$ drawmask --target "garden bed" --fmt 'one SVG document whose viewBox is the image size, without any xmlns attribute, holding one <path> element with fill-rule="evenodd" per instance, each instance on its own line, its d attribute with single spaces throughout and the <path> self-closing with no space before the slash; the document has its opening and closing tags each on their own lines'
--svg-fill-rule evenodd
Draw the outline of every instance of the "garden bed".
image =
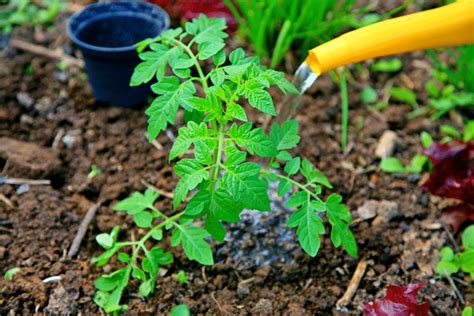
<svg viewBox="0 0 474 316">
<path fill-rule="evenodd" d="M 327 76 L 321 77 L 305 95 L 295 115 L 300 124 L 301 141 L 295 152 L 307 158 L 326 174 L 337 192 L 342 195 L 354 218 L 352 229 L 359 245 L 359 256 L 356 260 L 341 250 L 335 250 L 326 237 L 318 255 L 312 259 L 300 250 L 293 232 L 284 230 L 284 209 L 255 220 L 253 213 L 245 214 L 246 220 L 233 229 L 228 241 L 214 245 L 216 265 L 205 268 L 186 259 L 182 253 L 172 249 L 176 263 L 168 270 L 161 270 L 155 293 L 145 302 L 129 293 L 124 295 L 131 314 L 168 312 L 176 304 L 187 303 L 193 314 L 281 314 L 294 315 L 338 313 L 347 310 L 351 314 L 361 314 L 361 303 L 382 296 L 387 285 L 427 281 L 418 298 L 430 303 L 431 313 L 459 315 L 463 306 L 456 297 L 450 284 L 434 272 L 440 247 L 451 243 L 448 232 L 438 221 L 445 202 L 419 189 L 420 177 L 415 175 L 389 175 L 380 171 L 374 153 L 380 138 L 386 129 L 394 130 L 399 137 L 398 154 L 407 161 L 418 151 L 420 131 L 436 132 L 439 123 L 423 118 L 407 120 L 405 115 L 412 110 L 408 105 L 391 103 L 384 111 L 370 110 L 359 101 L 360 87 L 371 86 L 380 90 L 390 81 L 400 84 L 412 84 L 421 104 L 427 100 L 423 85 L 430 77 L 431 61 L 421 52 L 403 55 L 403 72 L 394 75 L 354 72 L 354 82 L 350 85 L 350 129 L 348 146 L 345 152 L 340 151 L 340 98 L 338 86 Z M 145 137 L 146 119 L 143 109 L 114 108 L 95 103 L 82 71 L 77 68 L 59 69 L 54 61 L 19 51 L 5 49 L 0 64 L 0 136 L 22 141 L 13 146 L 21 153 L 15 160 L 0 152 L 0 168 L 13 168 L 27 160 L 32 168 L 17 169 L 22 173 L 8 175 L 20 178 L 51 179 L 51 185 L 0 185 L 0 192 L 4 198 L 0 204 L 0 259 L 3 272 L 12 267 L 21 267 L 13 282 L 0 280 L 0 314 L 60 313 L 65 311 L 87 315 L 101 313 L 92 300 L 95 291 L 93 283 L 103 271 L 91 264 L 90 259 L 101 251 L 95 241 L 96 234 L 110 231 L 116 224 L 131 237 L 139 234 L 131 219 L 113 211 L 112 206 L 135 190 L 145 190 L 143 180 L 167 192 L 172 192 L 178 180 L 168 162 L 168 153 L 176 130 L 161 135 L 155 144 L 149 144 Z M 67 253 L 82 219 L 92 204 L 101 204 L 75 259 L 69 259 Z M 366 271 L 351 302 L 345 307 L 337 307 L 360 261 L 368 262 Z M 49 33 L 35 33 L 23 26 L 12 36 L 53 47 L 60 28 Z M 39 146 L 38 151 L 50 157 L 52 168 L 38 164 L 38 160 L 29 146 Z M 469 283 L 457 282 L 468 303 L 474 300 Z M 162 195 L 157 204 L 164 211 L 172 209 L 172 200 Z M 173 275 L 184 269 L 189 281 L 181 286 Z M 92 179 L 86 178 L 93 163 L 104 171 Z M 61 281 L 43 282 L 52 276 L 61 276 Z M 282 95 L 274 91 L 275 104 L 282 100 Z M 376 208 L 375 216 L 360 217 L 372 212 Z"/>
</svg>

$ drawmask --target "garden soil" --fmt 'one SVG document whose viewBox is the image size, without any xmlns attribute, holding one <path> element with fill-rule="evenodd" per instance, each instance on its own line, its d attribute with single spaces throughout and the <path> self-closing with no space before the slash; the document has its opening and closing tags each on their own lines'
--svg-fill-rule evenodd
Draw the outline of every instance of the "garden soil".
<svg viewBox="0 0 474 316">
<path fill-rule="evenodd" d="M 306 94 L 295 114 L 300 124 L 301 142 L 294 151 L 310 160 L 330 178 L 335 191 L 342 195 L 355 219 L 352 228 L 359 245 L 359 258 L 352 258 L 340 249 L 334 249 L 327 233 L 317 257 L 311 258 L 300 250 L 293 232 L 283 226 L 288 213 L 279 201 L 275 201 L 273 213 L 263 215 L 247 211 L 242 223 L 233 225 L 225 243 L 214 244 L 216 265 L 205 268 L 186 259 L 178 248 L 169 249 L 175 256 L 175 264 L 161 269 L 154 294 L 146 301 L 137 296 L 137 284 L 131 284 L 122 300 L 129 305 L 128 314 L 166 314 L 174 305 L 188 303 L 192 314 L 243 315 L 297 315 L 362 314 L 362 303 L 383 296 L 388 285 L 428 282 L 418 295 L 419 301 L 430 302 L 430 312 L 435 315 L 460 315 L 463 306 L 448 281 L 437 276 L 434 270 L 441 246 L 459 244 L 459 235 L 440 222 L 441 211 L 450 204 L 421 190 L 418 175 L 388 175 L 378 169 L 379 160 L 374 153 L 380 138 L 387 129 L 397 134 L 395 154 L 406 163 L 420 149 L 419 134 L 425 130 L 435 135 L 440 123 L 425 118 L 405 119 L 411 109 L 408 105 L 391 102 L 385 110 L 373 110 L 361 104 L 359 94 L 362 87 L 371 86 L 381 91 L 390 84 L 407 86 L 415 91 L 421 104 L 428 102 L 423 86 L 430 77 L 431 61 L 422 53 L 403 55 L 403 72 L 392 74 L 377 74 L 353 70 L 350 82 L 350 126 L 348 147 L 342 152 L 340 148 L 341 117 L 339 88 L 328 76 L 322 76 Z M 9 177 L 52 180 L 50 185 L 11 185 L 0 178 L 0 273 L 12 267 L 22 268 L 11 281 L 0 280 L 0 315 L 12 315 L 49 313 L 55 315 L 93 315 L 102 313 L 92 300 L 95 291 L 93 283 L 100 275 L 120 265 L 116 258 L 103 268 L 96 268 L 89 260 L 102 252 L 94 239 L 97 234 L 110 231 L 117 224 L 121 229 L 120 238 L 137 238 L 142 232 L 134 226 L 131 218 L 113 211 L 113 205 L 136 190 L 145 190 L 144 181 L 171 193 L 177 181 L 167 157 L 177 129 L 161 135 L 153 145 L 145 138 L 146 118 L 143 108 L 133 109 L 117 108 L 95 103 L 83 72 L 73 67 L 63 70 L 53 61 L 7 47 L 0 53 L 0 169 Z M 13 37 L 25 39 L 53 49 L 62 45 L 67 51 L 71 49 L 65 38 L 62 25 L 48 33 L 26 27 L 16 30 Z M 76 257 L 68 259 L 67 252 L 87 211 L 94 204 L 100 204 L 99 209 L 89 228 Z M 354 296 L 346 306 L 338 306 L 337 302 L 343 296 L 360 261 L 367 261 L 367 268 Z M 474 303 L 474 296 L 467 276 L 458 274 L 454 281 L 466 302 Z M 172 202 L 162 195 L 156 205 L 166 213 L 172 213 Z M 93 163 L 103 172 L 92 179 L 86 178 Z M 180 270 L 185 271 L 189 281 L 181 286 L 175 276 Z M 284 98 L 273 90 L 276 104 Z M 253 114 L 254 119 L 261 124 L 264 119 Z"/>
</svg>

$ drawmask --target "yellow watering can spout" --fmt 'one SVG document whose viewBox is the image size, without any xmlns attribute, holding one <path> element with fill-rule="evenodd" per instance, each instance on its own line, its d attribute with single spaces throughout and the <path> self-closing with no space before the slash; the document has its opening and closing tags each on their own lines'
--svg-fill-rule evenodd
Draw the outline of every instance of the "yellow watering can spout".
<svg viewBox="0 0 474 316">
<path fill-rule="evenodd" d="M 318 75 L 341 66 L 366 60 L 372 58 L 418 50 L 461 45 L 474 43 L 474 0 L 460 0 L 454 3 L 438 8 L 384 21 L 349 32 L 335 39 L 310 50 L 306 62 L 314 73 Z"/>
</svg>

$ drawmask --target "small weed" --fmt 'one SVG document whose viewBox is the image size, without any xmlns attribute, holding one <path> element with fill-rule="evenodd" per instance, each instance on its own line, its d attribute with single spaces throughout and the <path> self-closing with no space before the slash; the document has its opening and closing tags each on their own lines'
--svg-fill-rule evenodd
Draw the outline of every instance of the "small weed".
<svg viewBox="0 0 474 316">
<path fill-rule="evenodd" d="M 18 267 L 13 267 L 15 268 L 11 268 L 5 272 L 4 277 L 4 279 L 8 281 L 12 281 L 15 274 L 21 271 L 22 270 Z"/>
</svg>

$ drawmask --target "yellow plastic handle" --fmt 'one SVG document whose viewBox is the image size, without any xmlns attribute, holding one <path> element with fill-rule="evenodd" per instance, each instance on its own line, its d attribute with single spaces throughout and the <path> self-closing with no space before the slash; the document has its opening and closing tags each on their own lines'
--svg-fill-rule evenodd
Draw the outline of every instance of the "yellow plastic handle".
<svg viewBox="0 0 474 316">
<path fill-rule="evenodd" d="M 337 38 L 310 50 L 309 54 L 306 60 L 312 71 L 319 75 L 325 72 L 347 64 L 359 62 L 367 59 L 429 48 L 447 47 L 474 43 L 474 0 L 463 0 L 435 9 L 430 10 L 384 21 L 349 32 Z"/>
</svg>

